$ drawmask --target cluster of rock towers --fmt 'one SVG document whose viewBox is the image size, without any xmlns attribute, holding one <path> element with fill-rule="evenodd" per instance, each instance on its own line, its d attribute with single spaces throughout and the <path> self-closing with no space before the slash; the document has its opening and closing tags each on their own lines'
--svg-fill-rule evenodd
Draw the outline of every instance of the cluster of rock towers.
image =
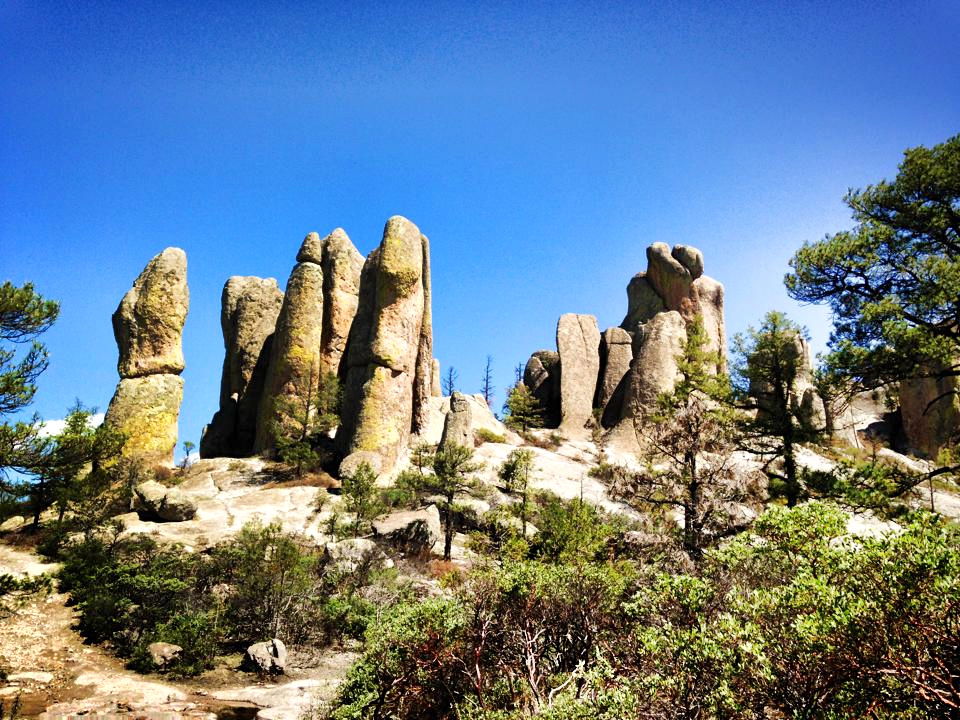
<svg viewBox="0 0 960 720">
<path fill-rule="evenodd" d="M 411 433 L 419 432 L 426 422 L 427 400 L 439 387 L 438 366 L 432 355 L 431 292 L 428 239 L 407 219 L 396 215 L 387 221 L 380 245 L 365 259 L 339 227 L 322 239 L 316 232 L 306 235 L 283 294 L 274 279 L 230 277 L 223 288 L 221 321 L 225 350 L 218 409 L 200 441 L 201 457 L 268 455 L 274 450 L 274 428 L 289 418 L 284 409 L 315 393 L 322 378 L 336 374 L 343 388 L 341 423 L 335 439 L 348 464 L 364 459 L 378 469 L 392 466 Z M 107 414 L 107 421 L 128 434 L 127 452 L 157 463 L 172 461 L 182 389 L 181 335 L 187 309 L 186 258 L 182 251 L 171 247 L 150 261 L 114 315 L 115 336 L 119 347 L 121 381 Z"/>
<path fill-rule="evenodd" d="M 653 408 L 660 393 L 671 391 L 678 375 L 677 358 L 686 342 L 688 327 L 699 317 L 706 333 L 707 349 L 719 358 L 717 371 L 725 370 L 724 288 L 719 282 L 703 274 L 704 266 L 702 252 L 690 246 L 656 243 L 647 248 L 648 269 L 635 275 L 627 285 L 628 310 L 620 326 L 600 332 L 594 315 L 562 314 L 557 325 L 557 351 L 539 350 L 530 357 L 524 370 L 524 382 L 544 408 L 546 424 L 574 438 L 586 432 L 590 420 L 597 417 L 611 440 L 629 444 L 635 440 L 634 422 Z"/>
<path fill-rule="evenodd" d="M 339 227 L 324 238 L 310 232 L 302 242 L 284 294 L 273 279 L 231 276 L 223 287 L 221 322 L 225 349 L 218 409 L 200 441 L 200 457 L 272 455 L 277 426 L 289 421 L 288 409 L 317 391 L 322 379 L 335 374 L 342 388 L 341 423 L 334 440 L 343 458 L 341 472 L 365 460 L 380 472 L 392 468 L 411 434 L 421 433 L 427 424 L 431 396 L 440 396 L 439 365 L 432 355 L 431 288 L 429 242 L 413 222 L 396 215 L 387 221 L 380 245 L 365 259 Z M 692 324 L 699 320 L 705 330 L 707 349 L 717 356 L 717 372 L 725 371 L 724 287 L 705 274 L 702 252 L 690 246 L 655 243 L 646 250 L 648 269 L 634 276 L 627 285 L 628 307 L 621 325 L 600 332 L 594 315 L 562 314 L 557 325 L 557 350 L 537 350 L 526 364 L 523 381 L 543 406 L 546 423 L 572 438 L 585 437 L 595 419 L 613 444 L 635 445 L 637 426 L 654 407 L 660 394 L 672 390 L 678 375 L 677 362 Z M 112 319 L 119 352 L 119 383 L 104 420 L 128 435 L 124 451 L 157 465 L 172 462 L 183 390 L 184 361 L 181 338 L 189 304 L 186 254 L 170 247 L 152 259 L 123 298 Z M 900 402 L 907 442 L 917 453 L 933 454 L 960 423 L 957 402 L 934 414 L 917 409 L 942 390 L 934 379 L 907 382 Z M 812 386 L 808 345 L 798 336 L 797 351 L 804 361 L 792 398 L 816 426 L 823 424 L 824 406 Z"/>
</svg>

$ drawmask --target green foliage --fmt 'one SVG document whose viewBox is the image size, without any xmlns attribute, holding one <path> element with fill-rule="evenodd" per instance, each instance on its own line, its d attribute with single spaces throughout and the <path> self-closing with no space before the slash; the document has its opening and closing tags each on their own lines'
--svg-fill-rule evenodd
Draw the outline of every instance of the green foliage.
<svg viewBox="0 0 960 720">
<path fill-rule="evenodd" d="M 46 348 L 35 339 L 50 327 L 59 315 L 59 304 L 41 297 L 30 283 L 18 287 L 5 281 L 0 287 L 0 498 L 18 498 L 24 494 L 22 484 L 18 482 L 15 475 L 7 474 L 10 469 L 30 472 L 37 467 L 49 443 L 40 433 L 41 426 L 38 416 L 26 421 L 9 422 L 7 417 L 29 406 L 35 396 L 37 379 L 48 366 L 48 354 Z M 18 356 L 18 348 L 27 344 L 29 348 Z"/>
<path fill-rule="evenodd" d="M 454 499 L 456 494 L 475 488 L 477 484 L 474 474 L 482 468 L 482 464 L 473 461 L 474 449 L 454 444 L 438 449 L 433 458 L 433 474 L 422 475 L 420 482 L 422 490 L 441 495 L 443 499 L 440 508 L 444 514 L 444 531 L 445 537 L 444 560 L 450 559 L 454 529 Z"/>
<path fill-rule="evenodd" d="M 507 441 L 505 436 L 485 428 L 481 428 L 475 431 L 475 438 L 481 443 L 504 443 Z"/>
<path fill-rule="evenodd" d="M 543 409 L 539 402 L 523 382 L 517 382 L 510 390 L 504 404 L 503 411 L 505 416 L 504 421 L 509 428 L 519 432 L 525 432 L 532 428 L 541 427 L 543 423 Z"/>
<path fill-rule="evenodd" d="M 298 396 L 290 397 L 283 396 L 275 399 L 275 408 L 279 417 L 274 422 L 272 428 L 278 455 L 282 460 L 295 468 L 298 478 L 304 473 L 316 470 L 329 458 L 327 436 L 332 429 L 338 426 L 342 392 L 340 381 L 334 373 L 320 374 L 312 365 L 306 386 Z"/>
<path fill-rule="evenodd" d="M 532 717 L 591 720 L 642 717 L 731 718 L 904 718 L 953 717 L 960 683 L 953 669 L 960 664 L 960 530 L 925 512 L 908 519 L 901 531 L 875 539 L 846 535 L 847 515 L 831 503 L 811 502 L 793 509 L 773 508 L 759 518 L 752 528 L 721 548 L 710 549 L 695 572 L 687 574 L 582 556 L 573 561 L 502 559 L 500 564 L 477 565 L 450 594 L 398 605 L 367 631 L 365 652 L 350 672 L 331 718 L 462 718 L 498 720 Z"/>
<path fill-rule="evenodd" d="M 342 493 L 347 511 L 355 514 L 355 524 L 358 529 L 366 522 L 370 521 L 378 514 L 380 509 L 376 493 L 376 485 L 377 475 L 368 462 L 361 462 L 353 472 L 342 477 Z"/>
<path fill-rule="evenodd" d="M 47 575 L 17 577 L 3 572 L 0 576 L 0 619 L 10 616 L 20 607 L 31 598 L 39 594 L 48 592 L 52 587 L 51 577 Z"/>
<path fill-rule="evenodd" d="M 529 508 L 529 496 L 528 492 L 530 477 L 534 469 L 534 455 L 533 450 L 518 448 L 511 451 L 507 458 L 498 470 L 498 476 L 510 491 L 516 493 L 520 496 L 519 511 L 521 526 L 521 537 L 527 537 L 527 524 Z"/>
<path fill-rule="evenodd" d="M 765 461 L 765 469 L 770 479 L 782 481 L 788 505 L 794 506 L 802 496 L 795 454 L 797 444 L 817 440 L 823 428 L 813 427 L 797 391 L 797 383 L 803 369 L 804 359 L 799 341 L 807 332 L 782 313 L 771 311 L 764 318 L 759 328 L 749 328 L 745 334 L 738 334 L 733 341 L 737 358 L 736 373 L 738 399 L 752 412 L 741 417 L 740 443 L 743 449 L 758 455 Z M 782 460 L 782 470 L 774 463 Z"/>
<path fill-rule="evenodd" d="M 607 468 L 614 481 L 614 492 L 625 501 L 644 510 L 670 509 L 683 514 L 682 547 L 692 560 L 700 561 L 705 547 L 737 529 L 733 505 L 748 498 L 746 483 L 734 472 L 729 461 L 733 448 L 735 419 L 729 404 L 730 389 L 728 377 L 716 371 L 721 360 L 717 354 L 707 350 L 707 336 L 698 318 L 689 328 L 687 340 L 681 354 L 677 356 L 679 377 L 673 390 L 658 397 L 657 412 L 636 430 L 642 440 L 644 469 L 636 474 L 616 468 Z"/>
<path fill-rule="evenodd" d="M 235 537 L 198 556 L 177 546 L 160 545 L 145 535 L 110 541 L 102 533 L 65 547 L 58 581 L 80 613 L 76 629 L 90 642 L 107 643 L 134 668 L 143 671 L 154 669 L 146 646 L 156 641 L 178 644 L 184 649 L 175 664 L 163 670 L 183 675 L 195 674 L 211 666 L 216 655 L 245 649 L 251 643 L 278 637 L 291 644 L 323 643 L 345 635 L 359 637 L 376 608 L 360 594 L 361 586 L 372 578 L 366 566 L 354 572 L 320 572 L 325 559 L 318 550 L 281 531 L 278 525 L 248 525 Z"/>
<path fill-rule="evenodd" d="M 908 149 L 894 179 L 848 192 L 844 200 L 852 212 L 855 227 L 804 245 L 790 261 L 792 272 L 784 277 L 788 292 L 796 301 L 829 304 L 834 320 L 830 363 L 866 389 L 920 373 L 931 366 L 956 375 L 956 359 L 960 354 L 960 309 L 956 302 L 960 287 L 960 134 L 938 145 Z"/>
<path fill-rule="evenodd" d="M 538 532 L 530 541 L 532 555 L 544 561 L 561 562 L 601 561 L 610 555 L 612 546 L 617 538 L 626 530 L 626 522 L 622 516 L 606 514 L 593 504 L 579 499 L 565 500 L 550 493 L 538 496 L 534 517 Z"/>
</svg>

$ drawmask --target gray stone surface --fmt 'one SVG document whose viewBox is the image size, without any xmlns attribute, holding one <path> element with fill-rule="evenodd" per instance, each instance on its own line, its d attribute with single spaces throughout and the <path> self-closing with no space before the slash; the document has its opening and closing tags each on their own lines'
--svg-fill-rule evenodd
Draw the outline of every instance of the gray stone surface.
<svg viewBox="0 0 960 720">
<path fill-rule="evenodd" d="M 443 432 L 440 443 L 440 448 L 446 448 L 452 445 L 457 445 L 470 448 L 474 448 L 474 440 L 471 405 L 467 397 L 456 391 L 451 395 L 450 409 L 445 418 Z"/>
<path fill-rule="evenodd" d="M 585 433 L 585 426 L 592 417 L 592 411 L 599 372 L 599 354 L 600 334 L 595 317 L 591 315 L 565 314 L 560 317 L 557 328 L 557 345 L 560 358 L 561 376 L 560 380 L 561 412 L 560 430 L 573 436 Z"/>
</svg>

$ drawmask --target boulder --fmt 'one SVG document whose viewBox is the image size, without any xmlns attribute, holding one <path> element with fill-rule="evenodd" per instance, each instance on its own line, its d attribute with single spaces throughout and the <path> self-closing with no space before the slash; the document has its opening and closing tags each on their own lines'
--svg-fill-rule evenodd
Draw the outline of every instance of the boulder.
<svg viewBox="0 0 960 720">
<path fill-rule="evenodd" d="M 167 487 L 155 481 L 145 481 L 134 488 L 132 499 L 131 501 L 132 509 L 154 515 L 158 514 L 160 508 L 162 504 L 167 491 Z"/>
<path fill-rule="evenodd" d="M 638 324 L 647 322 L 658 313 L 666 309 L 663 301 L 646 277 L 646 272 L 640 272 L 631 279 L 627 286 L 628 308 L 626 315 L 620 327 L 631 333 L 635 332 Z"/>
<path fill-rule="evenodd" d="M 157 514 L 162 521 L 179 522 L 193 519 L 196 514 L 198 507 L 196 502 L 177 488 L 172 488 L 167 491 Z"/>
<path fill-rule="evenodd" d="M 154 642 L 147 645 L 147 650 L 154 665 L 159 668 L 165 667 L 178 659 L 184 649 L 181 646 L 170 643 L 162 642 Z"/>
<path fill-rule="evenodd" d="M 178 421 L 184 382 L 180 376 L 168 374 L 159 374 L 140 377 L 121 379 L 105 414 L 105 424 L 124 433 L 127 437 L 121 454 L 129 457 L 136 456 L 148 464 L 172 464 L 178 433 Z"/>
<path fill-rule="evenodd" d="M 355 247 L 343 229 L 337 228 L 323 240 L 322 259 L 324 298 L 321 355 L 323 371 L 341 375 L 341 365 L 346 348 L 351 326 L 357 311 L 360 280 L 364 257 Z"/>
<path fill-rule="evenodd" d="M 691 294 L 694 312 L 699 315 L 707 336 L 707 351 L 718 354 L 717 372 L 725 373 L 727 364 L 727 347 L 725 331 L 724 308 L 724 286 L 716 280 L 707 276 L 701 276 L 694 280 L 691 286 Z"/>
<path fill-rule="evenodd" d="M 233 276 L 225 283 L 221 298 L 221 325 L 225 349 L 220 394 L 220 406 L 204 433 L 200 443 L 200 457 L 205 458 L 224 456 L 241 457 L 249 455 L 253 452 L 259 408 L 262 397 L 272 343 L 272 339 L 283 298 L 275 279 Z"/>
<path fill-rule="evenodd" d="M 532 354 L 525 367 L 523 377 L 523 381 L 533 396 L 540 404 L 543 410 L 544 426 L 556 428 L 560 422 L 561 396 L 560 389 L 561 369 L 559 353 L 547 350 L 539 350 Z"/>
<path fill-rule="evenodd" d="M 319 262 L 303 261 L 297 264 L 291 273 L 277 320 L 257 423 L 255 446 L 257 452 L 271 451 L 275 445 L 274 428 L 277 424 L 283 426 L 291 423 L 289 408 L 302 402 L 302 398 L 317 392 L 322 378 L 321 354 L 324 304 L 324 283 L 323 270 Z M 316 246 L 320 241 L 316 233 L 310 233 L 304 240 L 298 257 L 313 258 Z"/>
<path fill-rule="evenodd" d="M 340 477 L 348 477 L 353 475 L 361 465 L 365 463 L 371 467 L 375 473 L 379 475 L 382 471 L 382 458 L 378 453 L 369 451 L 359 451 L 350 454 L 340 462 L 339 473 Z"/>
<path fill-rule="evenodd" d="M 381 457 L 384 470 L 393 466 L 417 419 L 418 406 L 429 394 L 429 379 L 424 368 L 432 367 L 432 357 L 423 362 L 429 345 L 424 336 L 424 319 L 429 318 L 428 267 L 424 253 L 428 246 L 416 225 L 399 215 L 387 220 L 381 245 L 368 257 L 361 274 L 358 309 L 350 335 L 340 428 L 337 434 L 337 442 L 345 456 L 358 452 L 373 452 Z"/>
<path fill-rule="evenodd" d="M 134 378 L 157 374 L 180 374 L 185 367 L 181 338 L 189 304 L 186 254 L 180 248 L 167 248 L 151 260 L 137 278 L 132 287 L 124 296 L 112 318 L 114 334 L 119 350 L 118 372 L 122 378 Z"/>
<path fill-rule="evenodd" d="M 689 270 L 675 258 L 667 244 L 657 242 L 648 247 L 646 252 L 648 263 L 646 278 L 657 294 L 662 300 L 666 309 L 683 312 L 690 301 L 690 290 L 693 279 Z"/>
<path fill-rule="evenodd" d="M 439 511 L 436 505 L 430 505 L 425 509 L 397 512 L 378 519 L 372 523 L 374 534 L 385 539 L 393 545 L 410 554 L 421 554 L 430 552 L 443 539 Z"/>
<path fill-rule="evenodd" d="M 133 509 L 152 519 L 171 522 L 179 522 L 193 519 L 197 511 L 197 502 L 177 488 L 168 488 L 155 481 L 147 481 L 135 486 L 131 504 Z"/>
<path fill-rule="evenodd" d="M 960 384 L 957 377 L 935 378 L 936 369 L 930 370 L 931 376 L 902 381 L 900 388 L 900 410 L 907 451 L 925 458 L 935 459 L 941 449 L 955 442 L 960 426 Z"/>
<path fill-rule="evenodd" d="M 702 252 L 698 249 L 691 246 L 681 245 L 679 244 L 674 246 L 671 255 L 675 259 L 688 271 L 692 279 L 695 280 L 703 275 L 704 267 L 704 260 Z"/>
<path fill-rule="evenodd" d="M 246 649 L 245 659 L 248 666 L 257 671 L 265 674 L 276 675 L 284 673 L 287 653 L 284 643 L 280 639 L 275 638 L 268 641 L 257 643 L 250 646 Z"/>
<path fill-rule="evenodd" d="M 605 409 L 612 399 L 617 396 L 613 404 L 616 408 L 616 419 L 619 419 L 619 412 L 626 383 L 625 379 L 628 375 L 632 358 L 632 338 L 628 332 L 619 327 L 606 329 L 601 337 L 600 354 L 600 362 L 601 366 L 600 379 L 597 388 L 596 407 Z"/>
<path fill-rule="evenodd" d="M 560 430 L 571 435 L 583 434 L 585 426 L 592 417 L 592 411 L 599 372 L 599 353 L 600 335 L 595 316 L 589 315 L 565 314 L 560 317 L 557 327 L 557 345 L 560 358 L 561 375 L 560 380 L 561 412 Z"/>
<path fill-rule="evenodd" d="M 456 391 L 451 395 L 450 409 L 445 418 L 443 432 L 440 443 L 440 448 L 444 449 L 452 445 L 474 448 L 471 405 L 467 397 Z"/>
</svg>

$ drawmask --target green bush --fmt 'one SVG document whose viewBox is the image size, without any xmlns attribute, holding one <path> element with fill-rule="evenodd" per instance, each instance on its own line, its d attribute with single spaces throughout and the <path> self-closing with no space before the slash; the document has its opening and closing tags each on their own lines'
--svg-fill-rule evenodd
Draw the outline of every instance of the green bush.
<svg viewBox="0 0 960 720">
<path fill-rule="evenodd" d="M 764 717 L 917 719 L 954 716 L 960 680 L 952 669 L 960 666 L 960 529 L 922 511 L 909 519 L 901 531 L 876 539 L 846 535 L 848 516 L 831 503 L 810 502 L 792 509 L 772 508 L 759 518 L 751 531 L 707 552 L 692 574 L 670 572 L 656 567 L 601 560 L 608 531 L 589 530 L 606 524 L 601 513 L 583 504 L 551 500 L 540 522 L 550 536 L 534 547 L 538 559 L 501 559 L 500 564 L 478 565 L 446 596 L 399 604 L 366 632 L 366 651 L 350 672 L 331 717 L 338 719 L 415 718 L 597 720 L 645 717 L 717 718 L 751 720 Z"/>
<path fill-rule="evenodd" d="M 359 590 L 373 578 L 367 566 L 353 573 L 323 572 L 321 551 L 282 531 L 278 525 L 246 525 L 238 535 L 203 554 L 189 553 L 179 546 L 161 545 L 143 535 L 111 542 L 95 536 L 64 548 L 58 582 L 79 611 L 77 629 L 87 641 L 108 644 L 135 669 L 146 671 L 154 669 L 146 646 L 159 640 L 183 647 L 179 660 L 163 670 L 182 675 L 193 675 L 211 666 L 216 656 L 242 650 L 252 643 L 276 637 L 293 644 L 322 644 L 343 636 L 359 638 L 376 611 L 372 602 L 363 598 Z"/>
<path fill-rule="evenodd" d="M 480 428 L 473 433 L 478 444 L 489 443 L 506 443 L 506 436 L 495 432 L 485 428 Z"/>
</svg>

